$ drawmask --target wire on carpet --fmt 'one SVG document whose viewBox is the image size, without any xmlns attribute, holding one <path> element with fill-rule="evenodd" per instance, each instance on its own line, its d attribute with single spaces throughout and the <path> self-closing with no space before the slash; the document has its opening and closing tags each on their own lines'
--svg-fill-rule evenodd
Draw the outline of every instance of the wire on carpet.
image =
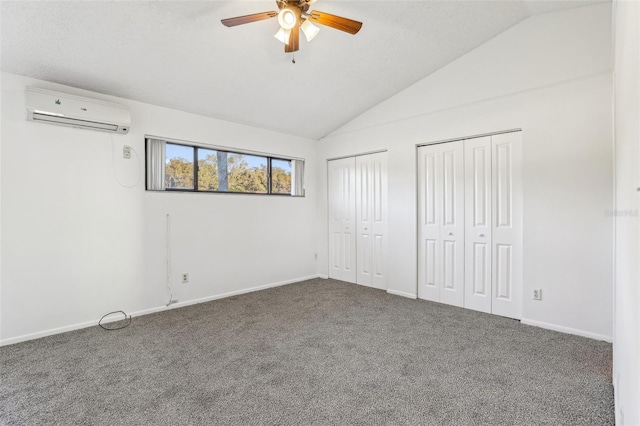
<svg viewBox="0 0 640 426">
<path fill-rule="evenodd" d="M 104 315 L 100 320 L 98 324 L 102 329 L 109 331 L 121 330 L 127 327 L 131 324 L 131 318 L 130 314 L 127 318 L 127 314 L 124 311 L 120 310 L 118 311 L 111 312 L 109 313 Z M 108 316 L 114 314 L 118 314 L 116 313 L 121 313 L 125 316 L 123 320 L 118 320 L 121 321 L 125 320 L 127 321 L 124 325 L 117 327 L 106 327 L 102 325 L 102 321 Z"/>
</svg>

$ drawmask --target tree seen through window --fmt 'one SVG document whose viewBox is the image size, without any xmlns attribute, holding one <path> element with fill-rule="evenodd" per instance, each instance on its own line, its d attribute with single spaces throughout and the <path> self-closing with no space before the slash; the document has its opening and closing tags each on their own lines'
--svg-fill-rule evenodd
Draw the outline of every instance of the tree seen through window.
<svg viewBox="0 0 640 426">
<path fill-rule="evenodd" d="M 253 193 L 291 194 L 291 161 L 238 153 L 218 151 L 202 148 L 166 143 L 165 187 L 171 189 L 186 189 L 202 191 Z M 194 188 L 194 160 L 197 153 L 197 188 Z M 271 162 L 271 187 L 269 192 L 269 162 Z"/>
</svg>

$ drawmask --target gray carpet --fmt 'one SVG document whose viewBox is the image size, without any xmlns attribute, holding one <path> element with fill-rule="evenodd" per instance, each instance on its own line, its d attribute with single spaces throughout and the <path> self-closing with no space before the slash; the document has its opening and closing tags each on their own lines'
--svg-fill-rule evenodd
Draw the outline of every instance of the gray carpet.
<svg viewBox="0 0 640 426">
<path fill-rule="evenodd" d="M 133 319 L 131 327 L 111 333 L 95 327 L 0 348 L 0 423 L 11 425 L 51 424 L 148 425 L 223 424 L 227 425 L 380 424 L 441 425 L 605 425 L 614 423 L 610 344 L 523 325 L 516 321 L 439 304 L 393 296 L 381 291 L 331 280 L 313 280 Z"/>
</svg>

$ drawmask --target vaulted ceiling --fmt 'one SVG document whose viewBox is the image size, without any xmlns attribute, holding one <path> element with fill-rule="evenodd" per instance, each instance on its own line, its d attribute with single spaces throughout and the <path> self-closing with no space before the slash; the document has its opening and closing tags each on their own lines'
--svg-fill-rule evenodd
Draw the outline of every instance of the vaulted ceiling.
<svg viewBox="0 0 640 426">
<path fill-rule="evenodd" d="M 521 21 L 533 15 L 598 2 L 589 0 L 556 1 L 520 0 L 488 1 L 387 1 L 319 0 L 311 8 L 364 22 L 361 31 L 355 36 L 322 26 L 319 35 L 309 44 L 302 38 L 293 64 L 291 54 L 284 54 L 283 45 L 273 37 L 279 27 L 275 19 L 229 28 L 223 26 L 219 19 L 279 9 L 274 1 L 4 1 L 0 2 L 1 24 L 1 70 L 157 105 L 296 135 L 319 139 L 367 110 Z"/>
</svg>

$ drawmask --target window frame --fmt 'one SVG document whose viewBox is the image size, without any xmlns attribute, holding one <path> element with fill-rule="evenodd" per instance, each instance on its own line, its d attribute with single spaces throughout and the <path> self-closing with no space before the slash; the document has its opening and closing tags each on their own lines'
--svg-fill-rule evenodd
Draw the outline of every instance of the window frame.
<svg viewBox="0 0 640 426">
<path fill-rule="evenodd" d="M 164 140 L 165 144 L 165 156 L 166 154 L 166 144 L 175 145 L 189 148 L 193 148 L 193 188 L 173 188 L 165 187 L 164 190 L 150 190 L 146 184 L 144 190 L 155 192 L 197 193 L 210 194 L 230 194 L 247 195 L 270 196 L 276 196 L 298 198 L 304 198 L 306 195 L 304 191 L 301 195 L 294 195 L 290 193 L 286 193 L 272 192 L 272 160 L 277 160 L 289 162 L 293 165 L 293 160 L 306 161 L 301 158 L 297 158 L 281 156 L 246 150 L 240 150 L 232 149 L 210 145 L 191 143 L 184 141 L 179 141 L 147 135 L 145 135 L 145 141 L 149 138 Z M 267 161 L 267 180 L 266 185 L 267 191 L 263 193 L 255 192 L 227 191 L 198 190 L 198 174 L 199 170 L 198 159 L 198 153 L 199 149 L 242 155 L 258 157 L 264 157 Z M 145 159 L 145 171 L 146 173 L 147 163 Z M 291 180 L 291 189 L 295 183 Z M 291 173 L 291 178 L 293 178 L 293 169 Z"/>
</svg>

